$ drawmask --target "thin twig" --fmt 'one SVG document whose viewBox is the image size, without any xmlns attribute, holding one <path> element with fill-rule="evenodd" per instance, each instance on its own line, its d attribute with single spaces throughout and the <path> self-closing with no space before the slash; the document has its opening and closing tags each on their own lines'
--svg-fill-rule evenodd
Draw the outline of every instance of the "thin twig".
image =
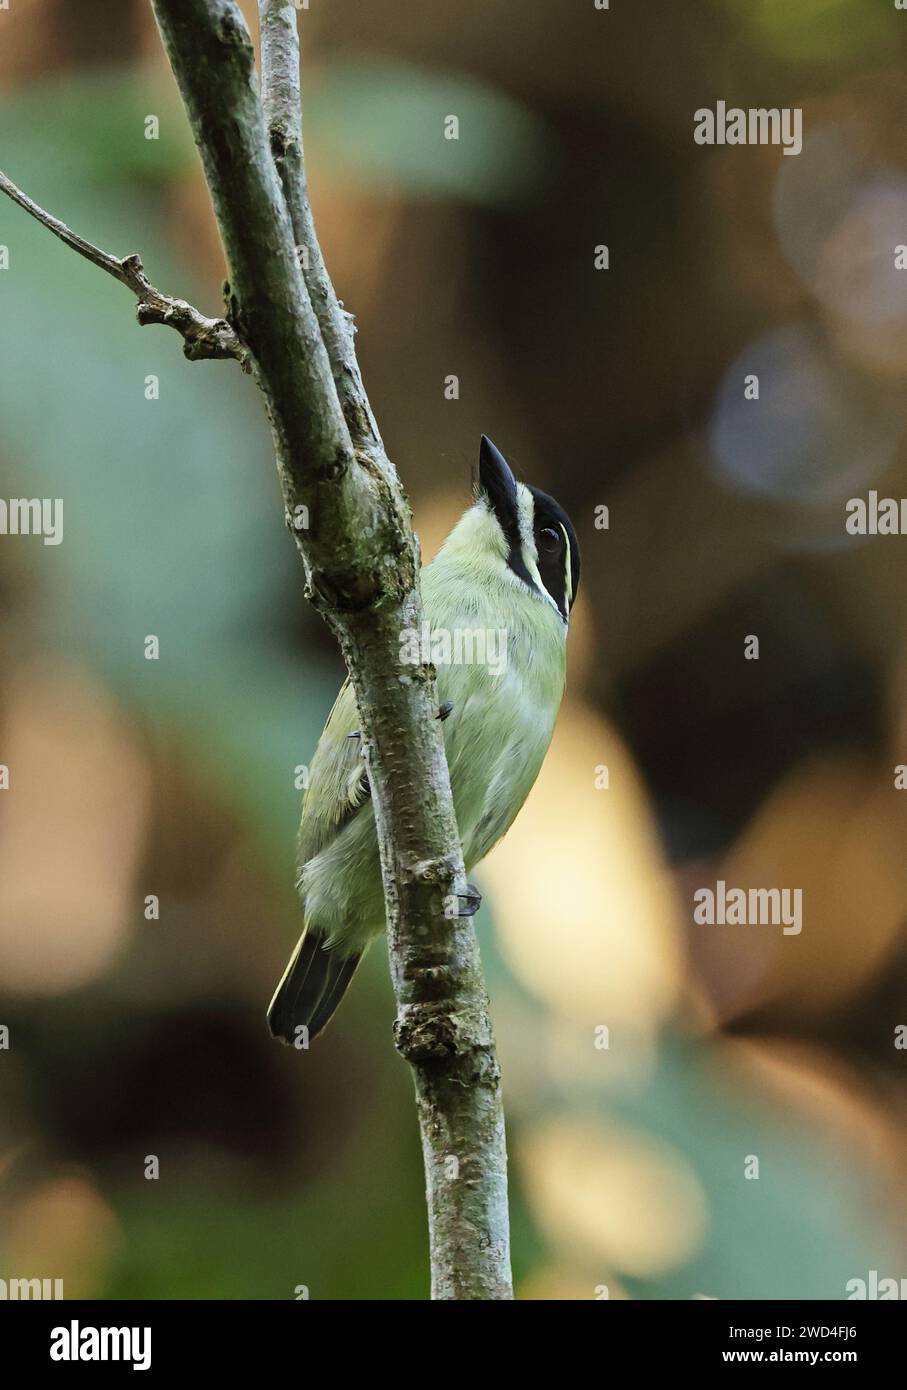
<svg viewBox="0 0 907 1390">
<path fill-rule="evenodd" d="M 147 278 L 140 257 L 135 253 L 120 259 L 102 250 L 75 233 L 64 223 L 40 207 L 0 171 L 0 189 L 26 212 L 70 248 L 128 288 L 137 298 L 137 318 L 140 325 L 164 324 L 175 329 L 184 339 L 184 355 L 191 360 L 234 357 L 247 372 L 252 368 L 250 354 L 226 319 L 209 319 L 184 300 L 165 295 L 154 287 Z"/>
</svg>

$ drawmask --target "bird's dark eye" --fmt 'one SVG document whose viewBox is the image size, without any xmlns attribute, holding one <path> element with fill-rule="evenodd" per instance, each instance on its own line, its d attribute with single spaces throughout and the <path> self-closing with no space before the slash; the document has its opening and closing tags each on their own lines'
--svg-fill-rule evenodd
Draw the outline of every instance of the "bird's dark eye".
<svg viewBox="0 0 907 1390">
<path fill-rule="evenodd" d="M 536 536 L 537 548 L 540 553 L 551 555 L 557 553 L 563 539 L 558 531 L 550 527 L 546 527 L 539 530 Z"/>
</svg>

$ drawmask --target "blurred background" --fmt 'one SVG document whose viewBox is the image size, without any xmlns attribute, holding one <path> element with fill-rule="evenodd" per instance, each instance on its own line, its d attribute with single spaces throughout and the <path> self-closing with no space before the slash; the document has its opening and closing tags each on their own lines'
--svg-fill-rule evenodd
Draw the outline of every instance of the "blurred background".
<svg viewBox="0 0 907 1390">
<path fill-rule="evenodd" d="M 313 2 L 301 15 L 307 156 L 317 223 L 338 292 L 358 317 L 360 361 L 386 441 L 410 493 L 426 559 L 466 504 L 480 433 L 489 432 L 524 477 L 555 493 L 577 524 L 585 568 L 571 635 L 569 689 L 549 760 L 515 828 L 476 877 L 486 897 L 478 923 L 506 1087 L 516 1288 L 523 1299 L 845 1297 L 848 1280 L 905 1276 L 905 1058 L 895 1030 L 907 1024 L 907 793 L 895 787 L 895 766 L 907 761 L 907 539 L 845 534 L 849 497 L 906 495 L 907 273 L 894 270 L 894 245 L 907 241 L 907 17 L 886 0 L 707 0 L 639 5 L 461 0 L 458 6 Z M 424 1299 L 428 1283 L 422 1168 L 409 1072 L 392 1047 L 393 1006 L 384 945 L 374 947 L 328 1034 L 306 1054 L 270 1042 L 263 1013 L 300 927 L 292 889 L 298 765 L 307 764 L 343 673 L 332 639 L 304 602 L 301 570 L 285 531 L 266 425 L 252 386 L 233 363 L 186 364 L 176 334 L 136 327 L 128 294 L 5 201 L 0 206 L 0 496 L 64 498 L 64 544 L 0 537 L 0 760 L 11 772 L 0 802 L 0 1061 L 0 1277 L 60 1277 L 68 1297 L 190 1298 Z M 152 282 L 217 314 L 224 263 L 196 156 L 146 0 L 19 0 L 0 16 L 0 167 L 43 206 L 113 253 L 141 252 Z M 693 114 L 717 103 L 803 107 L 804 151 L 694 145 Z M 692 892 L 721 878 L 733 886 L 802 888 L 804 930 L 693 924 Z M 748 373 L 760 376 L 759 402 L 743 399 Z M 459 141 L 442 138 L 446 115 L 459 116 Z M 160 660 L 144 660 L 146 635 L 159 636 Z"/>
</svg>

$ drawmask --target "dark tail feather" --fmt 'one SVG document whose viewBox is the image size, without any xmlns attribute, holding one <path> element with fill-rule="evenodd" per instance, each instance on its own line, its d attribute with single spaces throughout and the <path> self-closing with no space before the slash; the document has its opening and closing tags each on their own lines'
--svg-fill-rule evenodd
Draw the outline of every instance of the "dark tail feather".
<svg viewBox="0 0 907 1390">
<path fill-rule="evenodd" d="M 362 952 L 353 956 L 347 957 L 332 964 L 326 985 L 310 1024 L 310 1039 L 322 1032 L 334 1014 L 362 958 Z"/>
<path fill-rule="evenodd" d="M 308 1042 L 312 1041 L 323 1030 L 335 1011 L 361 959 L 361 952 L 351 956 L 341 956 L 338 951 L 325 949 L 324 937 L 308 930 L 303 935 L 276 990 L 266 1015 L 272 1036 L 293 1045 L 297 1038 L 296 1029 L 302 1025 L 308 1027 Z"/>
</svg>

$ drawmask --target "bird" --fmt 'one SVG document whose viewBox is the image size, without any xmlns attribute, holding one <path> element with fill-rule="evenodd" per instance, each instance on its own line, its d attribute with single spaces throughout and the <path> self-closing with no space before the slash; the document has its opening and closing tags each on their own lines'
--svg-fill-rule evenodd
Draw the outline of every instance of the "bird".
<svg viewBox="0 0 907 1390">
<path fill-rule="evenodd" d="M 576 531 L 562 506 L 537 487 L 517 480 L 506 458 L 486 435 L 482 436 L 472 502 L 420 576 L 426 629 L 429 633 L 455 814 L 467 875 L 507 832 L 535 782 L 552 737 L 565 686 L 567 630 L 581 575 Z M 369 944 L 385 930 L 385 906 L 374 814 L 359 738 L 359 719 L 352 685 L 347 678 L 330 713 L 310 765 L 297 844 L 297 885 L 305 927 L 269 1005 L 267 1019 L 272 1036 L 297 1048 L 309 1046 L 331 1020 Z M 458 915 L 473 916 L 481 901 L 479 891 L 469 884 Z"/>
</svg>

